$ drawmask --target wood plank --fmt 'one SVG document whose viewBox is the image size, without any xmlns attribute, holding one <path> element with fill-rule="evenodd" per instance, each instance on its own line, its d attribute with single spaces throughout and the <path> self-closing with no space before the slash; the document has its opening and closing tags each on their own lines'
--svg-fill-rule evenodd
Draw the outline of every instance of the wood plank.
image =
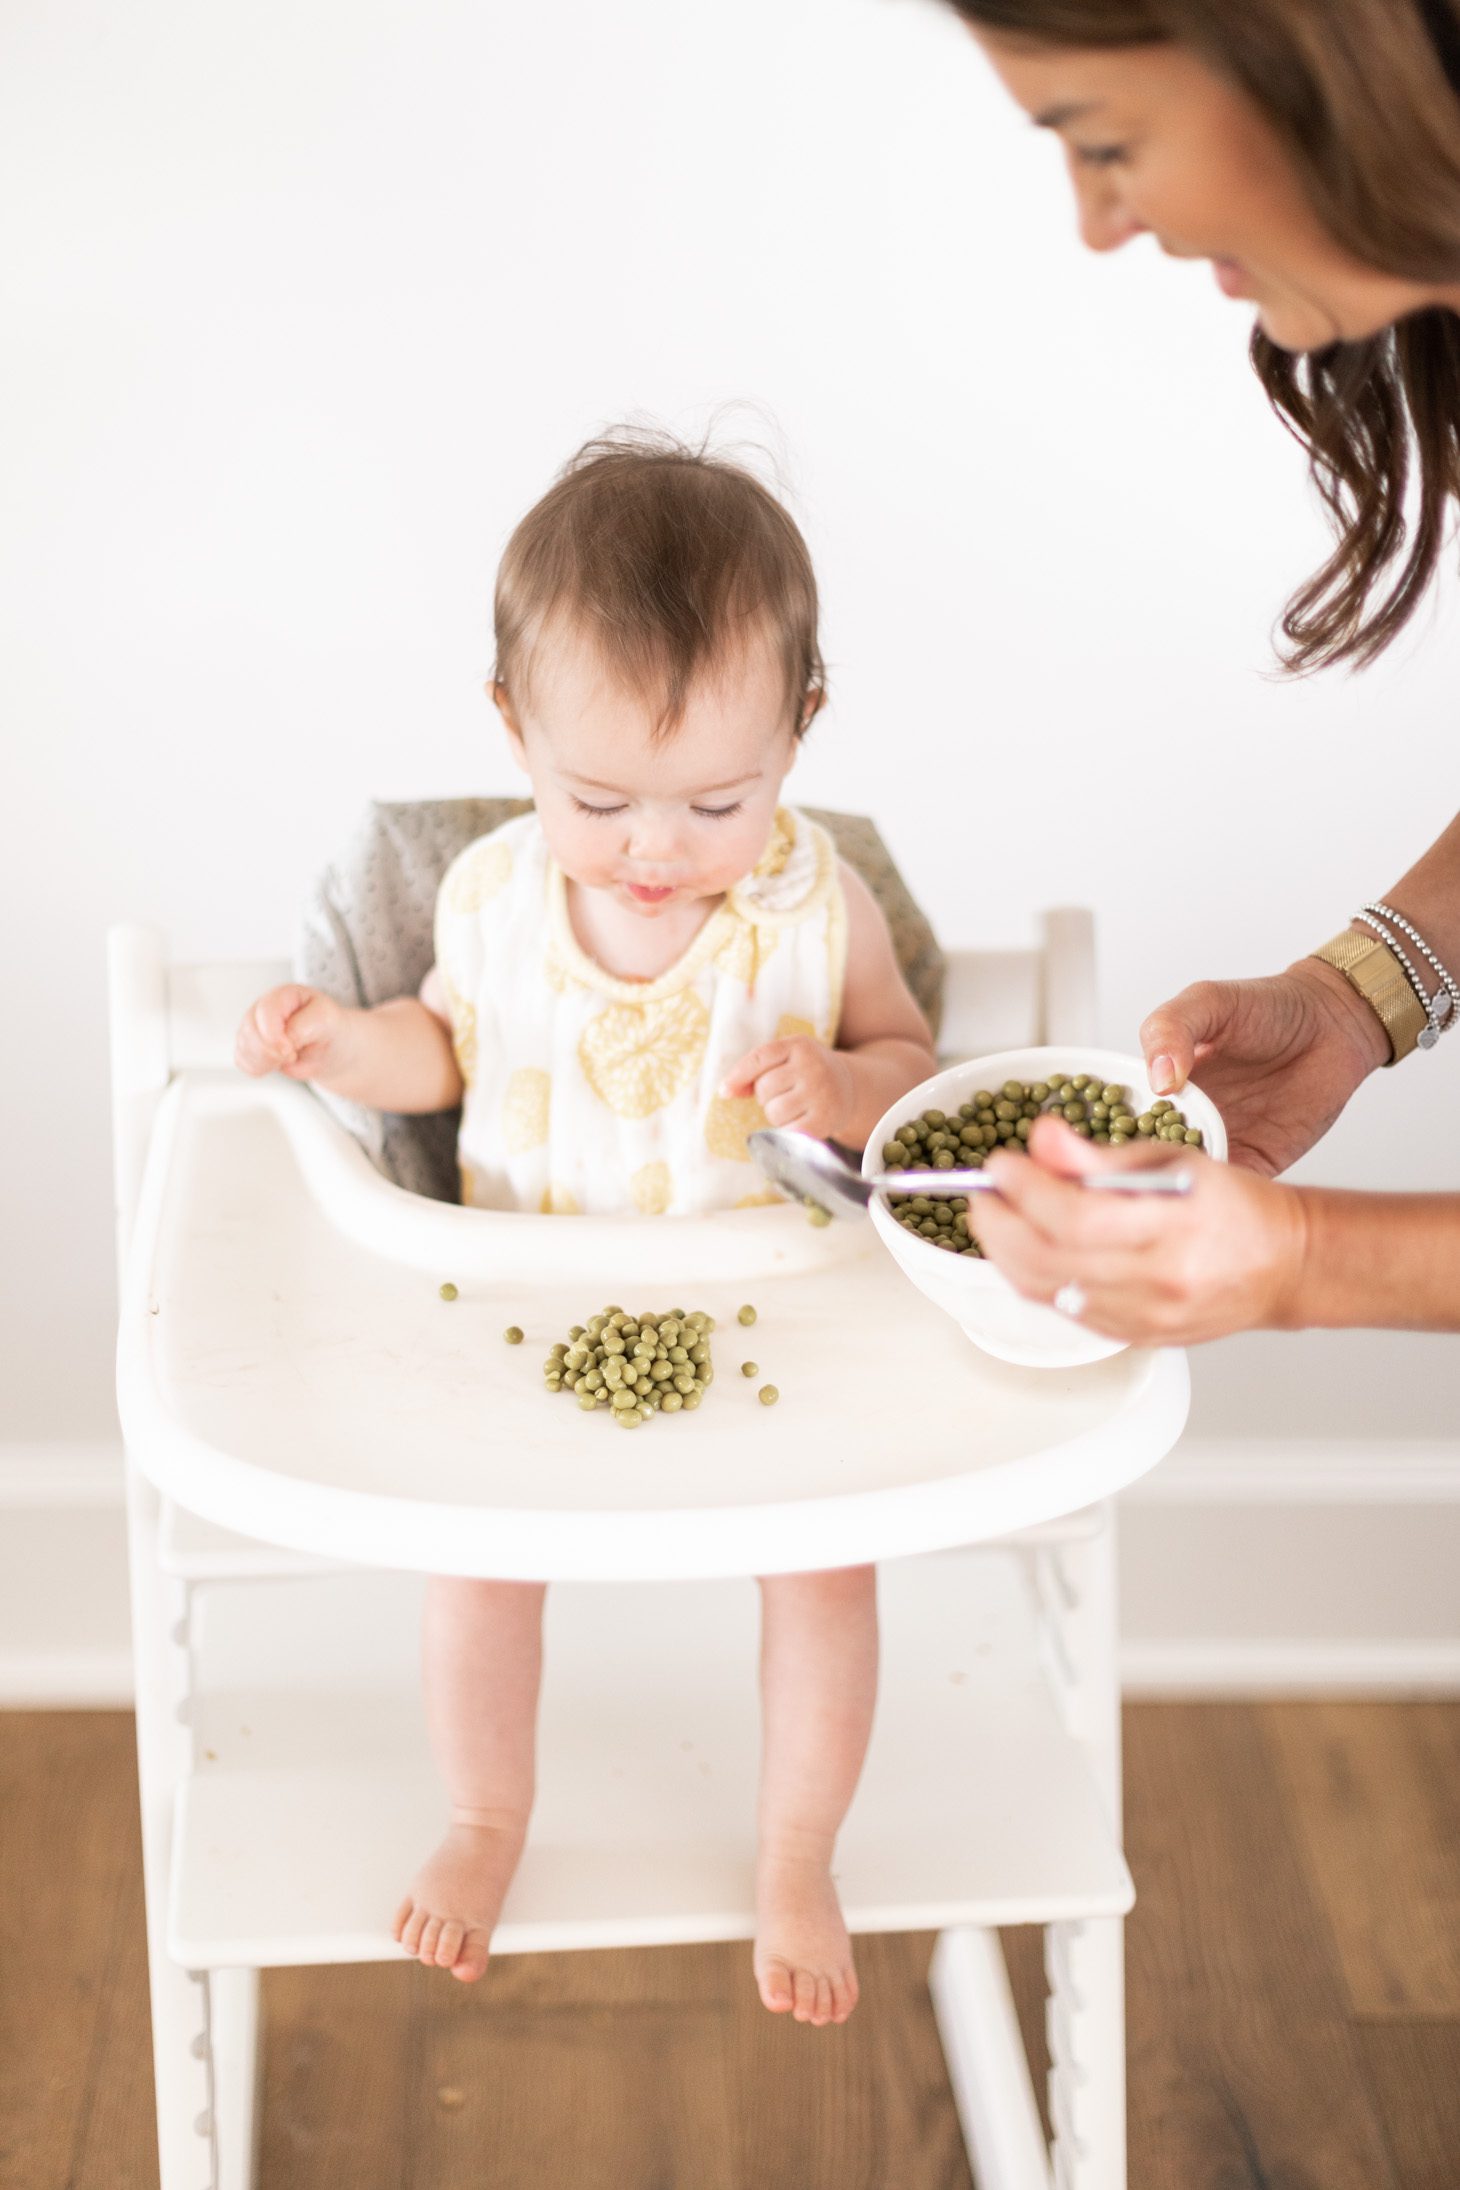
<svg viewBox="0 0 1460 2190">
<path fill-rule="evenodd" d="M 1460 2017 L 1460 1703 L 1429 1701 L 1268 1704 L 1262 1708 L 1263 1725 L 1280 1761 L 1302 1847 L 1337 1944 L 1350 2005 L 1360 2017 Z"/>
<path fill-rule="evenodd" d="M 112 2190 L 146 2190 L 157 2175 L 146 1992 L 141 1960 L 140 1846 L 131 1715 L 83 1711 L 0 1714 L 0 1815 L 4 1820 L 6 1875 L 0 1909 L 0 2175 L 21 2190 L 72 2190 L 106 2181 Z"/>
<path fill-rule="evenodd" d="M 407 2181 L 421 2082 L 420 2000 L 429 1976 L 403 1958 L 401 1964 L 265 1971 L 261 1987 L 261 2040 L 263 2052 L 259 2171 L 261 2183 L 283 2190 L 401 2190 Z"/>
<path fill-rule="evenodd" d="M 973 2190 L 927 1989 L 927 1968 L 934 1940 L 931 1934 L 880 1934 L 855 1940 L 861 2001 L 846 2025 L 817 2030 L 765 2012 L 748 1973 L 732 1994 L 728 2046 L 735 2190 L 957 2190 Z"/>
<path fill-rule="evenodd" d="M 571 2183 L 575 2190 L 622 2190 L 630 2184 L 736 2190 L 730 2163 L 729 2106 L 723 2068 L 724 2008 L 689 2005 L 496 2007 L 484 1987 L 433 1986 L 423 2012 L 421 2068 L 410 2106 L 408 2190 L 459 2190 L 489 2182 L 495 2190 L 545 2190 L 545 2186 Z"/>
<path fill-rule="evenodd" d="M 1141 2190 L 1235 2190 L 1236 2185 L 1282 2183 L 1287 2190 L 1399 2190 L 1368 2083 L 1324 1917 L 1300 1860 L 1277 1766 L 1255 1708 L 1241 1705 L 1147 1705 L 1127 1713 L 1127 1850 L 1139 1896 L 1128 1926 L 1128 2039 L 1132 2173 Z"/>
<path fill-rule="evenodd" d="M 1454 2190 L 1460 2179 L 1460 2022 L 1411 2023 L 1388 2021 L 1360 2024 L 1359 2037 L 1402 2190 Z"/>
</svg>

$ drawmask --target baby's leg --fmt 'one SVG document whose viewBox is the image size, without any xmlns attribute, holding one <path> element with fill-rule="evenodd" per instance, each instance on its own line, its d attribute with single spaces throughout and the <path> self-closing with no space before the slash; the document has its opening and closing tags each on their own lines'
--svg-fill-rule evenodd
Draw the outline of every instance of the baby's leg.
<svg viewBox="0 0 1460 2190">
<path fill-rule="evenodd" d="M 769 2009 L 817 2024 L 845 2021 L 859 1997 L 850 1942 L 830 1874 L 835 1839 L 854 1792 L 870 1734 L 877 1679 L 876 1575 L 872 1566 L 761 1579 L 763 1736 L 754 1968 L 762 2000 Z"/>
<path fill-rule="evenodd" d="M 432 1577 L 427 1586 L 423 1657 L 425 1701 L 432 1748 L 452 1805 L 447 1835 L 416 1877 L 393 1922 L 393 1936 L 411 1953 L 467 1982 L 481 1977 L 487 1965 L 490 1938 L 523 1845 L 534 1793 L 536 1711 L 540 1679 L 543 1584 Z"/>
</svg>

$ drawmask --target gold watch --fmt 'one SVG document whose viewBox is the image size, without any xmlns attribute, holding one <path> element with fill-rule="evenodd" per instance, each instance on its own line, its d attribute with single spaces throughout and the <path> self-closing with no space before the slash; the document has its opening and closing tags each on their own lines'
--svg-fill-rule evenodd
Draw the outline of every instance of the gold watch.
<svg viewBox="0 0 1460 2190">
<path fill-rule="evenodd" d="M 1334 967 L 1365 1000 L 1381 1021 L 1391 1045 L 1391 1066 L 1410 1054 L 1430 1020 L 1396 957 L 1377 937 L 1358 934 L 1350 928 L 1309 954 Z"/>
</svg>

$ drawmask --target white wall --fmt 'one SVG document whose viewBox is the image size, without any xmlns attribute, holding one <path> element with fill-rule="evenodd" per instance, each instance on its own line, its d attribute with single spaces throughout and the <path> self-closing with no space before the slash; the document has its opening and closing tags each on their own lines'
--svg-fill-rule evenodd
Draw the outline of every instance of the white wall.
<svg viewBox="0 0 1460 2190">
<path fill-rule="evenodd" d="M 1295 456 L 1244 366 L 1245 313 L 1146 244 L 1106 264 L 1078 252 L 1056 153 L 1004 105 L 954 18 L 911 0 L 641 0 L 618 6 L 255 0 L 248 8 L 30 0 L 9 12 L 0 57 L 0 279 L 9 323 L 0 353 L 0 675 L 4 680 L 3 1002 L 0 1440 L 85 1442 L 110 1435 L 111 1266 L 101 935 L 116 916 L 158 922 L 182 955 L 285 950 L 303 887 L 366 799 L 506 787 L 508 772 L 482 694 L 493 561 L 509 528 L 584 434 L 630 412 L 695 430 L 719 402 L 748 399 L 774 419 L 823 580 L 835 695 L 797 789 L 875 815 L 949 939 L 1021 940 L 1044 902 L 1090 901 L 1101 917 L 1105 1039 L 1126 1043 L 1145 1008 L 1192 976 L 1267 970 L 1341 926 L 1356 901 L 1386 887 L 1453 809 L 1460 618 L 1358 683 L 1279 684 L 1267 674 L 1269 621 L 1323 544 Z M 1199 1359 L 1196 1428 L 1212 1436 L 1448 1437 L 1447 1341 L 1348 1336 L 1239 1342 Z M 1351 1184 L 1460 1186 L 1456 1044 L 1370 1086 L 1308 1171 Z"/>
</svg>

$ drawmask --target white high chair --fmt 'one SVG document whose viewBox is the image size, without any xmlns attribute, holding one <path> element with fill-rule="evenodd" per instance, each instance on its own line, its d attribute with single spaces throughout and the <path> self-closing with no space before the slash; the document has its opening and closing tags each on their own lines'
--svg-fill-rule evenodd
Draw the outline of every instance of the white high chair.
<svg viewBox="0 0 1460 2190">
<path fill-rule="evenodd" d="M 138 1741 L 162 2190 L 253 2190 L 259 1968 L 400 1956 L 386 1928 L 404 1882 L 439 1830 L 442 1799 L 423 1743 L 415 1633 L 421 1573 L 551 1577 L 538 1810 L 494 1953 L 750 1937 L 756 1753 L 753 1574 L 883 1561 L 884 1673 L 871 1755 L 839 1847 L 839 1884 L 852 1930 L 939 1929 L 930 1981 L 952 2085 L 980 2190 L 1120 2190 L 1125 2181 L 1122 1918 L 1134 1895 L 1122 1854 L 1112 1494 L 1171 1449 L 1188 1410 L 1185 1357 L 1131 1352 L 1072 1373 L 1012 1370 L 981 1355 L 906 1283 L 865 1225 L 812 1230 L 792 1208 L 650 1224 L 498 1215 L 424 1201 L 389 1185 L 307 1089 L 231 1072 L 233 1032 L 248 1000 L 287 974 L 279 963 L 170 967 L 154 934 L 124 927 L 110 936 L 118 1231 L 123 1270 L 118 1386 L 126 1443 Z M 708 1306 L 720 1314 L 722 1368 L 739 1301 L 758 1304 L 755 1351 L 784 1394 L 770 1415 L 729 1375 L 696 1420 L 614 1440 L 539 1392 L 536 1353 L 606 1299 Z M 1087 914 L 1047 915 L 1039 950 L 951 957 L 942 1047 L 962 1056 L 1038 1040 L 1093 1040 L 1092 931 Z M 1046 2146 L 995 1929 L 1028 1922 L 1045 1927 L 1052 2145 Z M 507 1322 L 528 1326 L 527 1349 L 501 1345 Z"/>
</svg>

